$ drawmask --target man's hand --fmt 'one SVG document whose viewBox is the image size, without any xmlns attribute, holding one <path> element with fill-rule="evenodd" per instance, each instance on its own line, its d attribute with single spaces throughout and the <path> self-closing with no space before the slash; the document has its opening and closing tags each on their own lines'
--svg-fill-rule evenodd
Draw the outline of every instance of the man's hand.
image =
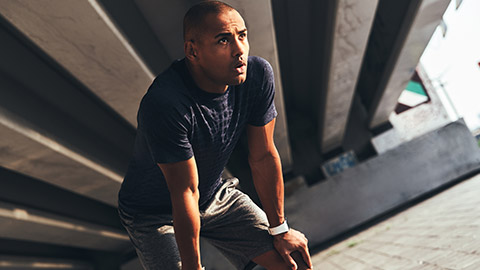
<svg viewBox="0 0 480 270">
<path fill-rule="evenodd" d="M 307 245 L 308 241 L 304 234 L 294 229 L 290 229 L 289 231 L 283 234 L 278 235 L 274 236 L 274 246 L 275 248 L 289 266 L 293 269 L 297 269 L 298 267 L 294 259 L 292 258 L 291 253 L 298 251 L 309 268 L 313 268 Z"/>
</svg>

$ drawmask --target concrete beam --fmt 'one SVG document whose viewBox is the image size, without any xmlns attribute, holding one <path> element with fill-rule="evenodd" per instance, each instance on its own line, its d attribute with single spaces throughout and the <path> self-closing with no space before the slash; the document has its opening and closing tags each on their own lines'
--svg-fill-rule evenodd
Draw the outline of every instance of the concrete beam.
<svg viewBox="0 0 480 270">
<path fill-rule="evenodd" d="M 122 229 L 116 207 L 87 197 L 48 183 L 8 169 L 0 166 L 0 201 L 6 201 L 14 204 L 21 205 L 52 213 L 109 227 Z M 0 255 L 2 253 L 0 248 Z"/>
<path fill-rule="evenodd" d="M 183 43 L 183 17 L 187 10 L 192 5 L 191 1 L 186 0 L 174 1 L 161 1 L 139 0 L 134 0 L 155 34 L 157 38 L 164 47 L 171 60 L 184 58 Z"/>
<path fill-rule="evenodd" d="M 19 124 L 19 119 L 14 119 L 0 109 L 0 147 L 2 150 L 0 156 L 0 163 L 4 167 L 41 180 L 74 192 L 103 202 L 112 206 L 117 206 L 117 194 L 122 180 L 122 176 L 51 139 L 25 125 Z"/>
<path fill-rule="evenodd" d="M 72 144 L 78 148 L 101 160 L 117 171 L 123 171 L 127 165 L 134 142 L 135 130 L 125 119 L 114 111 L 67 71 L 60 66 L 56 61 L 46 54 L 0 15 L 0 37 L 2 41 L 0 55 L 0 82 L 2 90 L 0 94 L 0 106 L 22 118 L 41 126 L 44 131 Z M 89 144 L 84 142 L 90 140 Z"/>
<path fill-rule="evenodd" d="M 362 61 L 366 48 L 369 35 L 374 18 L 378 0 L 360 1 L 362 0 L 340 0 L 338 2 L 334 25 L 333 43 L 332 50 L 331 61 L 329 69 L 328 83 L 325 108 L 319 108 L 326 111 L 321 113 L 323 117 L 320 121 L 321 137 L 319 138 L 322 152 L 325 153 L 341 146 L 346 128 L 349 114 Z"/>
<path fill-rule="evenodd" d="M 155 76 L 170 66 L 172 60 L 167 53 L 164 47 L 160 42 L 137 5 L 134 0 L 95 0 L 100 3 L 117 26 L 132 45 L 141 57 L 150 68 Z"/>
<path fill-rule="evenodd" d="M 63 70 L 47 56 L 42 54 L 35 45 L 30 42 L 3 20 L 0 20 L 0 37 L 3 41 L 0 56 L 4 61 L 0 61 L 0 105 L 1 145 L 4 150 L 0 156 L 2 166 L 98 200 L 116 206 L 116 194 L 128 162 L 134 138 L 134 128 L 101 102 L 82 85 Z"/>
<path fill-rule="evenodd" d="M 440 21 L 450 1 L 448 0 L 423 0 L 420 5 L 413 19 L 413 24 L 409 21 L 404 23 L 407 28 L 401 31 L 407 31 L 406 41 L 402 41 L 402 45 L 399 50 L 397 57 L 393 57 L 390 61 L 395 61 L 393 70 L 379 101 L 378 105 L 372 110 L 371 119 L 368 126 L 373 129 L 387 122 L 390 115 L 393 111 L 402 92 L 405 88 L 413 73 L 419 61 L 421 56 Z"/>
<path fill-rule="evenodd" d="M 0 202 L 0 237 L 10 239 L 21 240 L 45 243 L 96 250 L 119 252 L 126 250 L 131 245 L 128 237 L 124 231 L 68 218 L 30 208 L 4 202 Z"/>
<path fill-rule="evenodd" d="M 95 269 L 94 266 L 89 263 L 80 261 L 57 259 L 46 258 L 38 257 L 14 256 L 10 256 L 0 255 L 0 269 L 51 269 L 58 269 L 81 270 L 91 270 Z"/>
<path fill-rule="evenodd" d="M 154 77 L 150 70 L 98 3 L 94 0 L 72 1 L 58 1 L 52 0 L 32 1 L 4 0 L 0 6 L 0 14 L 67 70 L 77 78 L 99 97 L 128 121 L 132 126 L 136 126 L 136 114 L 140 100 Z"/>
<path fill-rule="evenodd" d="M 102 145 L 96 145 L 103 140 L 97 136 L 93 136 L 73 119 L 69 118 L 61 112 L 22 87 L 0 74 L 0 84 L 2 88 L 0 106 L 0 145 L 2 149 L 0 159 L 3 167 L 19 172 L 114 206 L 116 205 L 118 189 L 122 180 L 121 172 L 123 168 L 121 158 L 112 156 L 116 153 L 121 153 L 116 149 L 109 152 L 108 141 Z"/>
</svg>

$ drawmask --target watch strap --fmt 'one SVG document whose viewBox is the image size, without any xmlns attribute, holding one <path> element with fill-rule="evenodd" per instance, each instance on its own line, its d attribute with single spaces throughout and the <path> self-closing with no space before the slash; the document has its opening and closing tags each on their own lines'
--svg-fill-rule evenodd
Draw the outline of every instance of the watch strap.
<svg viewBox="0 0 480 270">
<path fill-rule="evenodd" d="M 269 228 L 268 229 L 269 234 L 273 236 L 288 232 L 289 231 L 289 227 L 287 223 L 287 222 L 286 218 L 285 221 L 281 224 L 275 227 Z"/>
</svg>

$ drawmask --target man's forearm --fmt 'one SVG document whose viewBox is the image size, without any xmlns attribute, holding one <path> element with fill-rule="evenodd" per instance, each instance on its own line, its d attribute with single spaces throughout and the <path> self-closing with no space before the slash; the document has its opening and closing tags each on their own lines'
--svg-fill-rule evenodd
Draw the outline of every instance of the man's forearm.
<svg viewBox="0 0 480 270">
<path fill-rule="evenodd" d="M 284 189 L 283 180 L 280 157 L 276 151 L 264 156 L 258 160 L 249 160 L 250 166 L 252 171 L 252 175 L 256 191 L 261 201 L 263 209 L 266 213 L 270 226 L 276 226 L 281 224 L 284 220 Z"/>
<path fill-rule="evenodd" d="M 199 240 L 200 222 L 198 203 L 198 190 L 196 193 L 190 192 L 186 192 L 178 196 L 178 198 L 172 198 L 173 208 L 173 219 L 176 239 L 182 262 L 182 269 L 194 270 L 201 269 Z"/>
<path fill-rule="evenodd" d="M 284 189 L 280 158 L 276 149 L 273 154 L 266 155 L 262 158 L 258 160 L 249 160 L 252 171 L 252 174 L 256 190 L 261 200 L 264 211 L 266 212 L 270 227 L 276 227 L 285 221 L 284 212 Z M 302 267 L 303 262 L 308 265 L 309 270 L 312 266 L 311 259 L 308 251 L 307 240 L 303 234 L 292 229 L 287 232 L 280 234 L 274 236 L 273 243 L 279 254 L 290 267 L 297 269 L 298 265 L 290 254 L 296 251 L 300 252 L 301 258 L 296 258 Z"/>
</svg>

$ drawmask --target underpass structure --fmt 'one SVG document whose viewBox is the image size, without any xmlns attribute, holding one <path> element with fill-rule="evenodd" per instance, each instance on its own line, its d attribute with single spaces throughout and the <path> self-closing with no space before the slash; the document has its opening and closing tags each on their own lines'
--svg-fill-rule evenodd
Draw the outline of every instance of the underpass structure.
<svg viewBox="0 0 480 270">
<path fill-rule="evenodd" d="M 140 100 L 154 78 L 175 60 L 183 57 L 182 20 L 187 8 L 200 1 L 192 0 L 167 1 L 137 0 L 0 0 L 0 266 L 17 265 L 35 269 L 35 262 L 56 265 L 58 269 L 110 269 L 129 268 L 135 253 L 116 215 L 117 195 L 130 158 L 136 131 L 136 114 Z M 307 204 L 306 209 L 320 207 L 321 201 L 295 200 L 296 193 L 314 197 L 324 191 L 314 192 L 331 179 L 321 167 L 328 161 L 345 153 L 352 152 L 365 177 L 369 177 L 367 161 L 377 158 L 378 162 L 384 160 L 375 149 L 372 138 L 394 128 L 389 120 L 399 97 L 413 74 L 421 56 L 450 1 L 446 0 L 326 0 L 226 0 L 245 17 L 249 32 L 250 54 L 263 57 L 270 62 L 275 72 L 277 120 L 275 139 L 282 161 L 285 182 L 291 190 L 286 205 Z M 239 177 L 243 189 L 255 198 L 248 168 L 246 142 L 240 141 L 225 172 Z M 311 242 L 316 244 L 343 231 L 334 230 L 333 234 L 316 238 Z M 456 172 L 461 175 L 477 167 L 472 166 Z M 342 229 L 346 229 L 365 220 L 360 218 Z M 371 216 L 387 211 L 388 207 L 380 208 Z M 411 197 L 403 196 L 396 203 L 406 202 Z M 451 173 L 444 182 L 460 176 Z"/>
</svg>

